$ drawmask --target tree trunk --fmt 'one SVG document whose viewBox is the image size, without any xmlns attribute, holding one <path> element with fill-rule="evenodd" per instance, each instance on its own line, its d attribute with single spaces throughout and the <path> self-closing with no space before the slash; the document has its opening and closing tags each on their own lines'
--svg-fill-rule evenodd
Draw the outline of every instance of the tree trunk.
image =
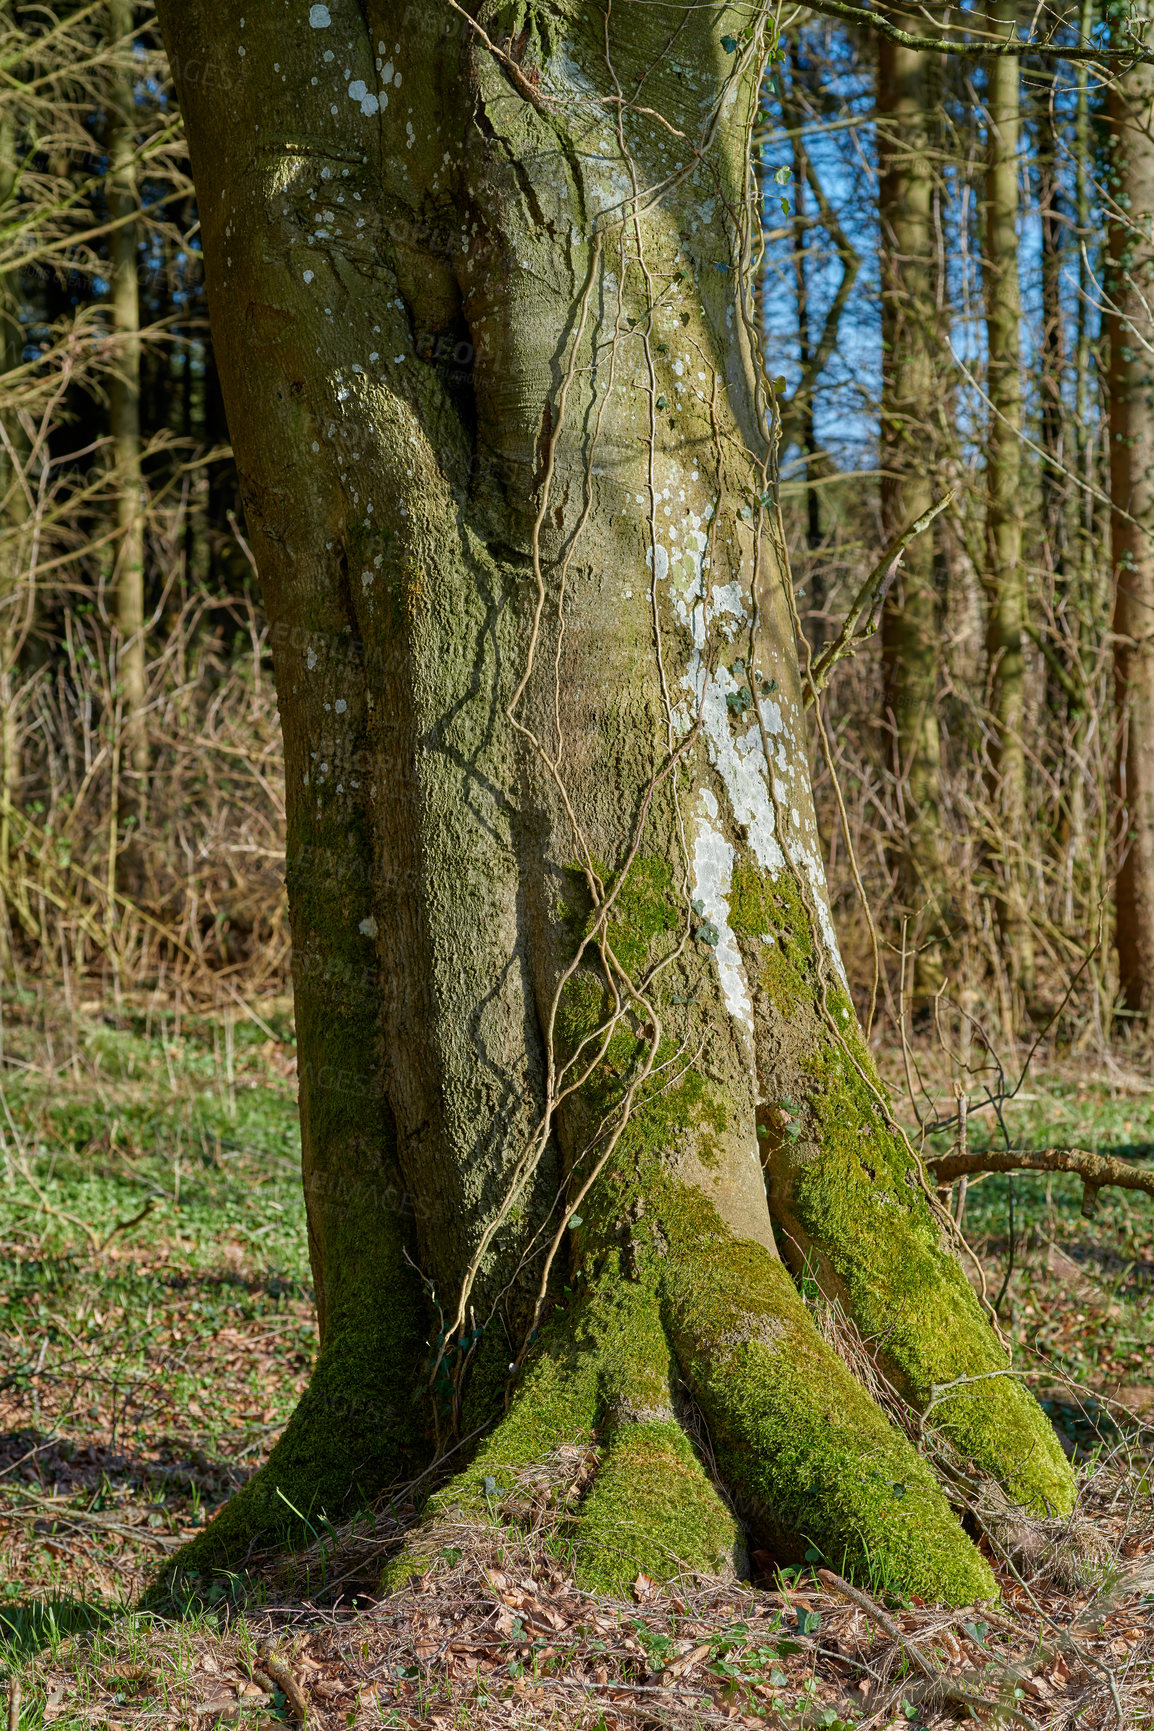
<svg viewBox="0 0 1154 1731">
<path fill-rule="evenodd" d="M 145 516 L 141 454 L 139 301 L 136 142 L 133 71 L 125 53 L 134 28 L 134 0 L 108 0 L 108 42 L 116 57 L 112 69 L 107 177 L 109 216 L 115 224 L 110 237 L 110 303 L 117 350 L 109 384 L 110 423 L 116 474 L 118 536 L 116 566 L 116 609 L 119 638 L 118 665 L 122 712 L 122 762 L 131 772 L 128 809 L 139 817 L 146 800 L 149 753 L 144 713 L 146 686 L 144 626 L 144 538 Z"/>
<path fill-rule="evenodd" d="M 883 541 L 891 540 L 933 503 L 933 451 L 928 445 L 934 410 L 934 342 L 936 327 L 932 217 L 934 170 L 931 158 L 927 55 L 882 39 L 878 47 L 879 174 L 882 292 L 881 504 Z M 936 707 L 941 633 L 935 589 L 933 535 L 925 533 L 911 543 L 882 611 L 882 642 L 885 713 L 902 838 L 896 857 L 902 901 L 915 920 L 918 942 L 914 995 L 923 1001 L 939 990 L 943 980 L 940 743 Z"/>
<path fill-rule="evenodd" d="M 1033 992 L 1033 945 L 1027 910 L 1023 844 L 1026 833 L 1026 782 L 1023 734 L 1025 679 L 1023 639 L 1026 616 L 1026 580 L 1022 557 L 1020 315 L 1018 259 L 1020 68 L 1015 56 L 990 59 L 988 77 L 988 160 L 986 190 L 986 277 L 989 405 L 987 439 L 987 652 L 992 710 L 991 791 L 993 846 L 999 869 L 998 908 L 1004 956 L 1011 979 L 1028 999 Z M 992 25 L 1001 35 L 1017 31 L 1017 0 L 995 0 Z"/>
<path fill-rule="evenodd" d="M 29 515 L 27 480 L 28 441 L 17 414 L 10 407 L 3 412 L 3 439 L 0 443 L 0 897 L 9 897 L 11 873 L 11 810 L 18 797 L 22 771 L 20 712 L 16 701 L 15 680 L 21 645 L 27 634 L 34 596 L 21 597 L 24 531 Z M 19 316 L 17 272 L 0 274 L 0 371 L 6 377 L 21 363 L 24 338 Z M 18 183 L 17 124 L 13 104 L 8 103 L 0 119 L 0 220 L 11 220 L 10 205 Z M 0 962 L 9 963 L 10 934 L 7 907 L 0 908 Z"/>
<path fill-rule="evenodd" d="M 1065 474 L 1071 465 L 1063 391 L 1066 363 L 1061 291 L 1063 215 L 1059 208 L 1060 188 L 1059 147 L 1055 122 L 1052 79 L 1033 72 L 1036 137 L 1037 204 L 1041 230 L 1041 295 L 1042 327 L 1038 361 L 1040 408 L 1039 440 L 1043 454 L 1041 473 L 1041 509 L 1044 555 L 1060 606 L 1068 575 L 1068 482 Z"/>
<path fill-rule="evenodd" d="M 509 1407 L 438 1502 L 480 1519 L 519 1469 L 540 1470 L 596 1430 L 601 1462 L 574 1529 L 583 1579 L 621 1587 L 639 1568 L 715 1567 L 741 1549 L 735 1521 L 785 1551 L 811 1541 L 840 1563 L 955 1601 L 992 1591 L 989 1574 L 927 1468 L 820 1336 L 775 1245 L 774 1215 L 793 1266 L 845 1307 L 915 1405 L 952 1379 L 996 1373 L 935 1404 L 933 1425 L 956 1459 L 997 1474 L 1023 1502 L 1069 1507 L 1072 1480 L 1051 1430 L 1018 1381 L 964 1277 L 907 1144 L 896 1134 L 852 1010 L 830 920 L 808 779 L 792 612 L 768 472 L 767 405 L 750 351 L 747 143 L 766 46 L 741 11 L 662 13 L 648 7 L 530 14 L 521 33 L 486 15 L 492 47 L 462 15 L 338 0 L 289 13 L 269 0 L 223 15 L 206 0 L 171 0 L 160 9 L 191 139 L 216 352 L 270 624 L 284 734 L 304 1177 L 322 1343 L 311 1386 L 267 1466 L 182 1559 L 188 1568 L 243 1554 L 255 1535 L 403 1476 Z M 732 1505 L 709 1482 L 684 1426 L 700 1411 Z"/>
<path fill-rule="evenodd" d="M 1112 206 L 1116 214 L 1110 228 L 1110 273 L 1108 285 L 1110 362 L 1110 461 L 1114 579 L 1114 669 L 1119 728 L 1115 784 L 1120 816 L 1116 881 L 1116 938 L 1122 1008 L 1147 1017 L 1154 1002 L 1154 641 L 1149 623 L 1154 615 L 1154 402 L 1151 395 L 1151 292 L 1154 285 L 1154 251 L 1150 239 L 1150 220 L 1154 212 L 1154 143 L 1150 140 L 1148 114 L 1154 94 L 1154 73 L 1141 65 L 1109 85 Z"/>
<path fill-rule="evenodd" d="M 809 299 L 809 272 L 807 254 L 813 240 L 812 226 L 806 220 L 806 188 L 808 165 L 802 134 L 803 106 L 794 100 L 785 111 L 791 114 L 794 133 L 792 157 L 792 182 L 794 202 L 793 255 L 800 380 L 792 406 L 802 454 L 806 513 L 806 542 L 809 553 L 815 554 L 821 546 L 821 517 L 817 478 L 817 450 L 814 397 L 817 381 L 813 374 L 814 360 Z M 810 562 L 810 597 L 811 633 L 816 651 L 823 646 L 825 634 L 825 574 L 817 560 Z M 791 96 L 799 81 L 799 59 L 795 50 L 791 63 Z"/>
</svg>

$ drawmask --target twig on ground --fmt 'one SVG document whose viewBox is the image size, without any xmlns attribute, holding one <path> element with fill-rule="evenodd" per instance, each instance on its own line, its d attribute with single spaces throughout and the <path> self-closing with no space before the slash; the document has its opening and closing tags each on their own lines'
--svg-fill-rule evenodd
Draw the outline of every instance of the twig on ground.
<svg viewBox="0 0 1154 1731">
<path fill-rule="evenodd" d="M 930 1686 L 938 1698 L 971 1708 L 1004 1715 L 1031 1731 L 1035 1731 L 1029 1720 L 1006 1704 L 992 1700 L 962 1687 L 940 1671 L 918 1646 L 907 1637 L 894 1620 L 867 1594 L 853 1586 L 831 1570 L 819 1568 L 816 1572 L 822 1583 L 855 1605 L 898 1645 L 913 1667 Z"/>
<path fill-rule="evenodd" d="M 307 1703 L 304 1695 L 287 1663 L 273 1649 L 270 1643 L 264 1642 L 258 1650 L 258 1666 L 284 1694 L 294 1716 L 302 1726 L 307 1723 Z"/>
</svg>

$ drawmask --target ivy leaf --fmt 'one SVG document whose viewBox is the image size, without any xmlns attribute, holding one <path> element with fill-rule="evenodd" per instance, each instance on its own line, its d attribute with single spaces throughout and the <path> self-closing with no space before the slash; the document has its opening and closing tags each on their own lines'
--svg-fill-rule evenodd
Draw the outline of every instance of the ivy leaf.
<svg viewBox="0 0 1154 1731">
<path fill-rule="evenodd" d="M 821 1624 L 821 1613 L 815 1610 L 799 1609 L 797 1613 L 797 1624 L 799 1633 L 806 1636 L 816 1633 Z"/>
<path fill-rule="evenodd" d="M 894 1496 L 899 1499 L 904 1498 L 907 1488 L 905 1484 L 900 1482 L 893 1484 L 892 1488 Z"/>
<path fill-rule="evenodd" d="M 720 38 L 721 44 L 726 53 L 731 54 L 735 52 L 739 45 L 737 39 L 731 36 L 727 35 Z"/>
<path fill-rule="evenodd" d="M 778 168 L 774 173 L 773 178 L 776 184 L 780 185 L 784 185 L 788 183 L 792 175 L 792 171 L 789 166 L 783 165 Z"/>
</svg>

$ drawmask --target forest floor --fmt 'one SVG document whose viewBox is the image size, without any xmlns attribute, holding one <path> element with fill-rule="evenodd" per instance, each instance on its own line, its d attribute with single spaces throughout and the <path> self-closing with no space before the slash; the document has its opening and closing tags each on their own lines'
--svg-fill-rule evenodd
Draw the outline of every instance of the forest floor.
<svg viewBox="0 0 1154 1731">
<path fill-rule="evenodd" d="M 1082 1509 L 1110 1553 L 1108 1575 L 1080 1586 L 1060 1548 L 1031 1579 L 1001 1565 L 1002 1604 L 949 1616 L 914 1603 L 890 1608 L 888 1628 L 808 1570 L 768 1571 L 751 1586 L 657 1588 L 640 1577 L 628 1605 L 592 1599 L 575 1588 L 555 1532 L 502 1529 L 465 1535 L 437 1574 L 384 1601 L 372 1592 L 382 1558 L 415 1510 L 402 1499 L 318 1543 L 310 1555 L 251 1577 L 241 1609 L 228 1600 L 176 1624 L 132 1609 L 149 1575 L 262 1462 L 306 1381 L 315 1340 L 299 1174 L 292 1014 L 283 1000 L 209 1017 L 27 991 L 4 998 L 0 1081 L 0 1671 L 21 1693 L 14 1727 L 271 1725 L 294 1722 L 292 1703 L 261 1665 L 259 1643 L 270 1636 L 305 1694 L 313 1725 L 633 1727 L 927 1725 L 972 1711 L 1038 1726 L 1154 1724 L 1154 1515 L 1148 1473 L 1154 1406 L 1154 1209 L 1145 1197 L 1105 1191 L 1095 1220 L 1081 1218 L 1078 1180 L 1023 1176 L 1002 1178 L 970 1183 L 964 1226 L 994 1297 L 1008 1276 L 1001 1312 L 1024 1369 L 1084 1474 Z M 1021 1146 L 1074 1145 L 1143 1158 L 1154 1157 L 1154 1084 L 1119 1066 L 1069 1061 L 1034 1070 L 1002 1116 Z M 972 1116 L 971 1146 L 997 1139 L 990 1111 Z"/>
</svg>

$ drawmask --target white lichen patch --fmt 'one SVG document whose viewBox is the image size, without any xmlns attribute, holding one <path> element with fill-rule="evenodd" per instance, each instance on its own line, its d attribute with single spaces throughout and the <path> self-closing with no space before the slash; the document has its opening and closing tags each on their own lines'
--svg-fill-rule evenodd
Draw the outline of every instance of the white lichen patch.
<svg viewBox="0 0 1154 1731">
<path fill-rule="evenodd" d="M 700 812 L 697 817 L 693 856 L 694 894 L 710 937 L 716 934 L 716 943 L 711 945 L 716 961 L 723 999 L 730 1014 L 748 1028 L 753 1026 L 752 1006 L 735 936 L 729 924 L 729 895 L 735 851 L 717 827 L 718 805 L 711 791 L 704 788 L 699 791 Z"/>
<path fill-rule="evenodd" d="M 742 830 L 760 868 L 772 877 L 786 869 L 786 847 L 793 864 L 804 873 L 825 948 L 844 984 L 846 978 L 829 909 L 825 871 L 814 823 L 804 756 L 796 762 L 787 747 L 786 725 L 780 700 L 759 696 L 757 712 L 727 699 L 756 686 L 756 681 L 739 677 L 721 663 L 708 670 L 707 644 L 716 644 L 719 629 L 726 642 L 748 629 L 751 602 L 739 581 L 711 585 L 706 552 L 709 522 L 715 508 L 711 503 L 701 516 L 688 509 L 681 524 L 669 526 L 670 549 L 656 543 L 647 558 L 659 586 L 668 581 L 668 601 L 692 640 L 688 660 L 677 682 L 686 696 L 672 718 L 675 728 L 684 734 L 700 711 L 704 739 L 710 760 L 725 786 L 735 824 Z M 773 752 L 776 772 L 771 793 L 767 749 Z M 789 833 L 779 837 L 775 802 Z"/>
</svg>

